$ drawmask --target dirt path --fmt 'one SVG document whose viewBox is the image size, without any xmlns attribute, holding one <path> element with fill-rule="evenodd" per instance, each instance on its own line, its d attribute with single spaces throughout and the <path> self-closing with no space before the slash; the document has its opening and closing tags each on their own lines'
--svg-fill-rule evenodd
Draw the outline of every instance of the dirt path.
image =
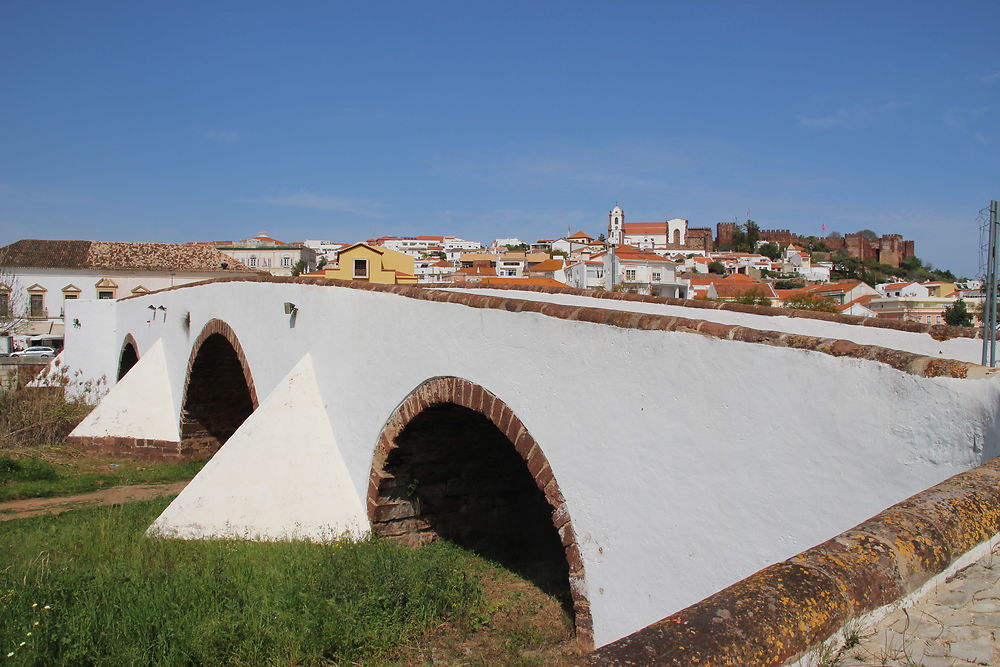
<svg viewBox="0 0 1000 667">
<path fill-rule="evenodd" d="M 112 487 L 84 494 L 47 498 L 37 498 L 9 501 L 0 503 L 0 522 L 46 514 L 56 514 L 69 510 L 98 505 L 110 505 L 149 499 L 165 495 L 178 494 L 189 482 L 183 481 L 167 484 L 148 484 Z"/>
</svg>

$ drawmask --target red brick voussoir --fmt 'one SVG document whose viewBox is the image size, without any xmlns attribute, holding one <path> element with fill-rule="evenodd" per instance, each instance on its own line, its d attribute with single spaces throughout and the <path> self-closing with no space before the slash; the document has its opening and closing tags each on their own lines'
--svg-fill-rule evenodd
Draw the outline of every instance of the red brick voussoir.
<svg viewBox="0 0 1000 667">
<path fill-rule="evenodd" d="M 945 377 L 979 379 L 994 375 L 999 371 L 968 362 L 931 357 L 874 345 L 860 345 L 850 341 L 764 330 L 667 315 L 646 314 L 584 306 L 571 306 L 492 295 L 476 294 L 476 290 L 450 291 L 407 285 L 387 285 L 313 277 L 289 277 L 265 275 L 252 277 L 228 277 L 171 287 L 151 294 L 225 282 L 259 282 L 305 284 L 390 293 L 409 298 L 512 312 L 532 312 L 550 317 L 627 328 L 695 333 L 721 339 L 808 350 L 834 356 L 861 359 L 882 363 L 904 372 L 925 377 Z M 815 312 L 648 296 L 623 293 L 536 286 L 520 286 L 516 289 L 581 295 L 624 301 L 638 301 L 731 310 L 761 314 L 822 319 L 856 325 L 925 333 L 939 340 L 956 337 L 976 337 L 976 333 L 965 328 L 892 321 Z"/>
<path fill-rule="evenodd" d="M 795 659 L 833 635 L 850 620 L 911 594 L 969 550 L 1000 532 L 1000 457 L 954 477 L 893 506 L 851 529 L 788 560 L 770 566 L 704 600 L 591 653 L 585 660 L 585 665 L 625 665 L 650 664 L 678 666 L 697 665 L 781 665 Z"/>
</svg>

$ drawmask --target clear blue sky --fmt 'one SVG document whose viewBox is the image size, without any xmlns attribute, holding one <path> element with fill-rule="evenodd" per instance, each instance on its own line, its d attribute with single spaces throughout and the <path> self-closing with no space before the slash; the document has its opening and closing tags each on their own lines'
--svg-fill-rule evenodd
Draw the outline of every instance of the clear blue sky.
<svg viewBox="0 0 1000 667">
<path fill-rule="evenodd" d="M 977 273 L 978 213 L 1000 190 L 1000 2 L 505 2 L 2 2 L 0 12 L 0 243 L 26 237 L 180 241 L 246 238 L 263 229 L 282 239 L 360 240 L 375 234 L 452 234 L 485 242 L 498 236 L 549 237 L 581 228 L 595 235 L 606 228 L 608 210 L 618 201 L 632 221 L 685 217 L 696 227 L 750 215 L 764 227 L 820 234 L 822 230 L 896 232 L 916 240 L 919 257 L 968 276 Z"/>
</svg>

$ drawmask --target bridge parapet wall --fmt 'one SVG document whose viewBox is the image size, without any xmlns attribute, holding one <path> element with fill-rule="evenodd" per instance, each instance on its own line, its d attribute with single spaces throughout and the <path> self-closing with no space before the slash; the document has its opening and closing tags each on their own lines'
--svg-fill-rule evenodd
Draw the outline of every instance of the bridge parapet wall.
<svg viewBox="0 0 1000 667">
<path fill-rule="evenodd" d="M 787 664 L 823 642 L 851 621 L 912 594 L 970 550 L 1000 533 L 1000 457 L 955 476 L 888 509 L 853 528 L 786 561 L 772 565 L 702 601 L 593 652 L 586 660 L 587 665 L 628 665 L 632 664 L 766 666 Z"/>
</svg>

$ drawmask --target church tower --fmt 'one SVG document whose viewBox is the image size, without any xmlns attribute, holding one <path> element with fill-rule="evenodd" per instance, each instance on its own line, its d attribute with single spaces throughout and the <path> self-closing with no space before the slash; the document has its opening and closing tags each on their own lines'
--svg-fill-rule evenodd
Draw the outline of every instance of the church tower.
<svg viewBox="0 0 1000 667">
<path fill-rule="evenodd" d="M 624 243 L 624 212 L 617 204 L 609 213 L 609 222 L 607 240 L 609 244 L 619 245 Z"/>
</svg>

